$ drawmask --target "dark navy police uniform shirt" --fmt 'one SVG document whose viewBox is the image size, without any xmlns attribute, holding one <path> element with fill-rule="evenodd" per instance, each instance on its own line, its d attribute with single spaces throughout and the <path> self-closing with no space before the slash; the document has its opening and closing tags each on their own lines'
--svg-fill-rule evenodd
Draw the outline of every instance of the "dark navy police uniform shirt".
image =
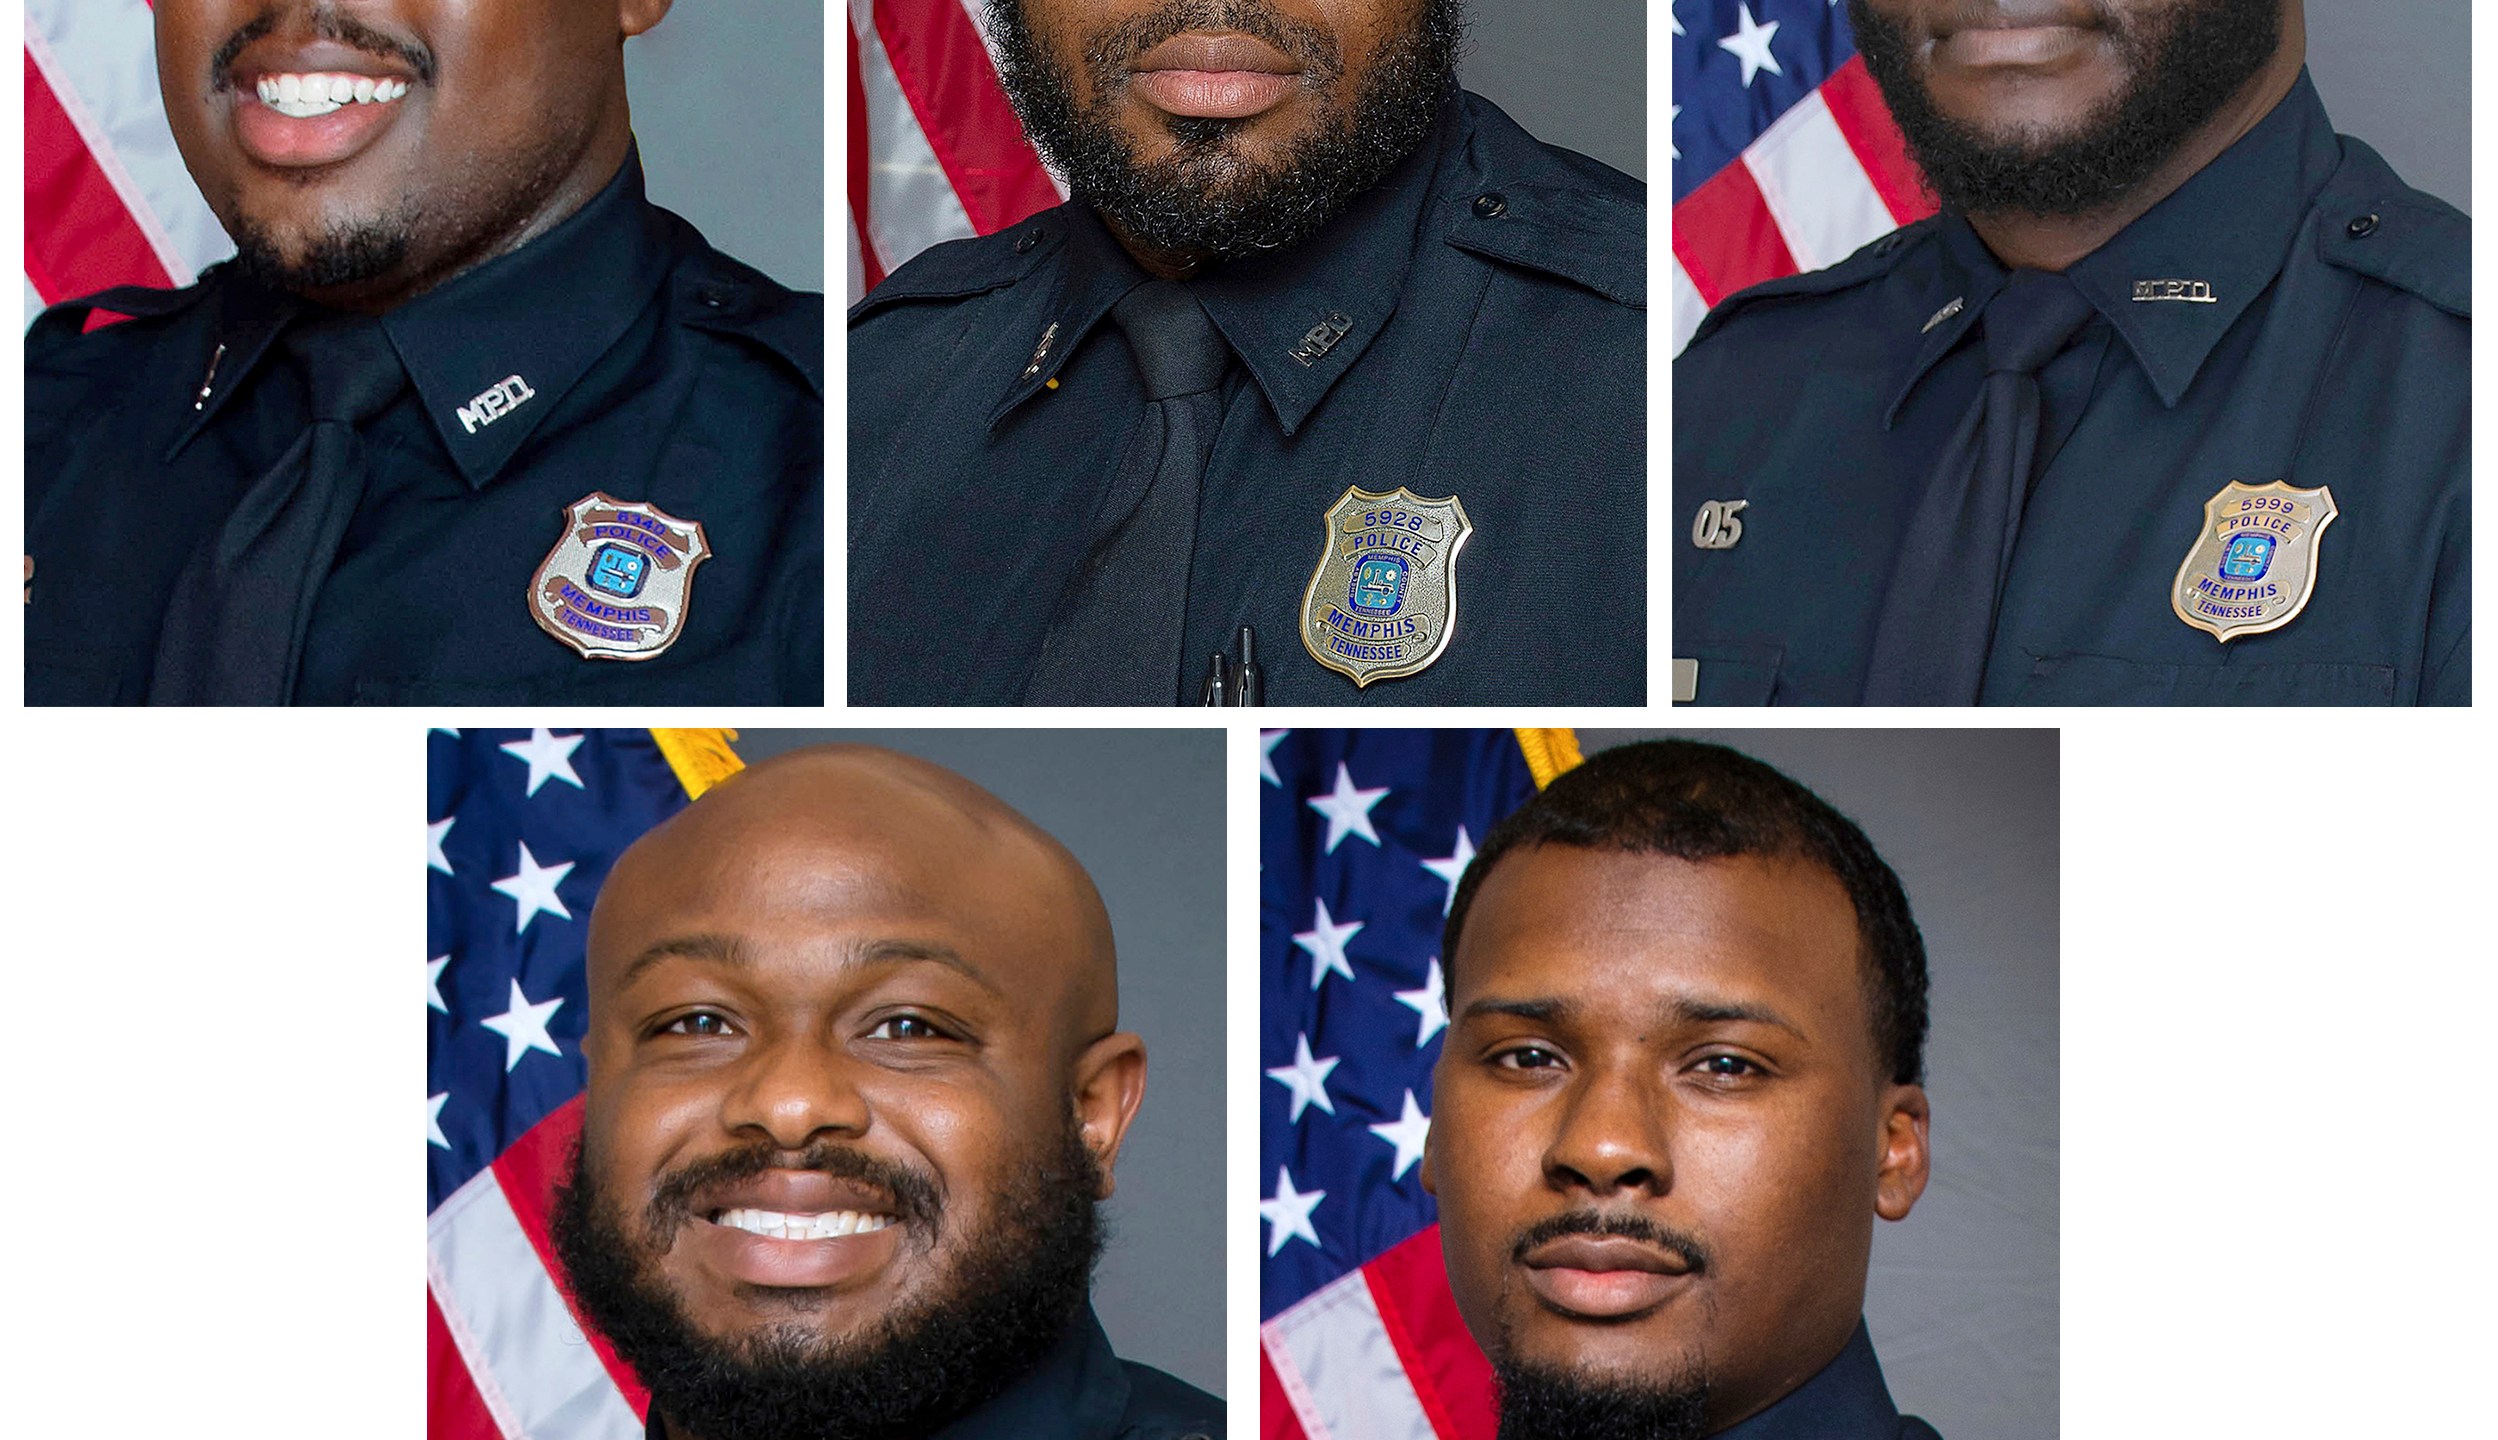
<svg viewBox="0 0 2498 1440">
<path fill-rule="evenodd" d="M 646 202 L 638 160 L 632 159 L 592 202 L 539 238 L 388 313 L 381 322 L 413 383 L 359 433 L 368 462 L 362 499 L 316 602 L 292 701 L 311 704 L 716 702 L 818 704 L 822 686 L 822 305 L 711 249 L 687 222 Z M 312 309 L 219 266 L 181 291 L 120 290 L 48 311 L 28 337 L 27 547 L 36 567 L 26 617 L 28 703 L 138 703 L 147 699 L 159 633 L 178 574 L 251 486 L 306 429 L 305 383 L 278 340 Z M 567 530 L 569 506 L 599 492 L 702 525 L 711 556 L 692 573 L 675 641 L 646 660 L 586 659 L 539 627 L 528 608 L 534 576 Z M 517 375 L 528 396 L 480 424 L 478 398 Z M 82 336 L 90 307 L 136 317 Z"/>
<path fill-rule="evenodd" d="M 2008 573 L 1981 694 L 1985 704 L 2460 704 L 2468 702 L 2469 223 L 2450 207 L 2404 185 L 2366 145 L 2336 135 L 2305 76 L 2273 113 L 2173 195 L 2067 273 L 2098 312 L 2073 345 L 2045 367 L 2040 459 Z M 1894 233 L 1832 269 L 1759 286 L 1723 302 L 1675 365 L 1674 647 L 1678 672 L 1696 660 L 1696 701 L 1719 704 L 1858 704 L 1894 553 L 1937 456 L 1977 394 L 1985 363 L 1975 321 L 2007 276 L 1963 219 L 1948 214 Z M 2329 491 L 2336 513 L 2319 536 L 2304 609 L 2278 629 L 2221 640 L 2179 618 L 2171 591 L 2206 525 L 2205 506 L 2233 482 Z M 1701 548 L 1703 502 L 1743 501 L 1732 546 Z"/>
<path fill-rule="evenodd" d="M 1224 1440 L 1224 1402 L 1157 1369 L 1116 1358 L 1095 1316 L 1088 1310 L 1044 1360 L 987 1403 L 934 1433 L 929 1440 Z M 671 1440 L 655 1405 L 645 1423 L 648 1440 Z"/>
<path fill-rule="evenodd" d="M 1222 424 L 1204 477 L 1189 573 L 1135 600 L 1140 611 L 1185 606 L 1183 654 L 1201 666 L 1245 624 L 1256 634 L 1268 703 L 1354 704 L 1536 702 L 1635 704 L 1644 700 L 1644 187 L 1589 159 L 1536 142 L 1487 100 L 1460 94 L 1416 154 L 1309 241 L 1273 256 L 1229 263 L 1188 284 L 1234 352 Z M 851 312 L 849 695 L 854 704 L 1019 703 L 1071 579 L 1095 541 L 1095 512 L 1144 410 L 1143 392 L 1111 306 L 1146 279 L 1084 205 L 1067 205 L 985 238 L 938 246 L 902 267 Z M 1301 641 L 1304 597 L 1328 540 L 1323 517 L 1350 488 L 1460 500 L 1473 529 L 1455 560 L 1456 615 L 1445 650 L 1418 674 L 1357 684 L 1317 661 Z M 1172 700 L 1195 702 L 1199 670 L 1173 676 Z"/>
<path fill-rule="evenodd" d="M 1935 1430 L 1918 1417 L 1900 1415 L 1890 1395 L 1865 1324 L 1861 1320 L 1852 1338 L 1837 1358 L 1801 1386 L 1761 1412 L 1719 1434 L 1715 1440 L 1940 1440 Z"/>
</svg>

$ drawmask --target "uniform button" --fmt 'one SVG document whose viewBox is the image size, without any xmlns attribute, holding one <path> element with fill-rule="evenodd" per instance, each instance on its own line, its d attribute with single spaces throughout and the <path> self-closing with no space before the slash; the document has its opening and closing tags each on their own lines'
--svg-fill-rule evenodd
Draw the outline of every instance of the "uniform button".
<svg viewBox="0 0 2498 1440">
<path fill-rule="evenodd" d="M 1472 207 L 1473 213 L 1479 218 L 1496 218 L 1506 214 L 1507 205 L 1504 197 L 1497 192 L 1481 194 L 1473 200 Z"/>
<path fill-rule="evenodd" d="M 721 309 L 726 305 L 726 297 L 723 291 L 715 289 L 706 289 L 698 293 L 699 301 L 708 308 Z"/>
<path fill-rule="evenodd" d="M 2380 223 L 2379 216 L 2373 213 L 2353 219 L 2347 226 L 2347 234 L 2354 239 L 2365 238 L 2375 232 Z"/>
<path fill-rule="evenodd" d="M 1027 254 L 1039 243 L 1043 233 L 1040 227 L 1036 226 L 1027 230 L 1017 238 L 1014 247 L 1017 254 Z"/>
</svg>

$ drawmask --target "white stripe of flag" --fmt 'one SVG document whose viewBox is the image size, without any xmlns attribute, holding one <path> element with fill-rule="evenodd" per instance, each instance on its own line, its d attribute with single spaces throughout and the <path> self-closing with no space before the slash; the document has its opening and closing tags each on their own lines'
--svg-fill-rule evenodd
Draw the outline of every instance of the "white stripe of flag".
<svg viewBox="0 0 2498 1440">
<path fill-rule="evenodd" d="M 1742 155 L 1800 272 L 1835 264 L 1892 229 L 1897 224 L 1838 127 L 1822 94 L 1817 89 L 1779 118 Z"/>
<path fill-rule="evenodd" d="M 1327 1284 L 1263 1325 L 1262 1344 L 1310 1440 L 1436 1440 L 1436 1435 L 1381 1320 L 1364 1271 L 1356 1269 Z"/>
</svg>

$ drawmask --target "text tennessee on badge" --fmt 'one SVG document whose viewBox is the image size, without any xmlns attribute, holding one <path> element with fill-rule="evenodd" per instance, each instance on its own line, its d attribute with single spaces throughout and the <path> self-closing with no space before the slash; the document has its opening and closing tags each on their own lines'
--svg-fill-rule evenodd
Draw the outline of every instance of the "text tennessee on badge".
<svg viewBox="0 0 2498 1440">
<path fill-rule="evenodd" d="M 1321 557 L 1305 590 L 1299 631 L 1306 649 L 1321 665 L 1350 677 L 1359 689 L 1376 680 L 1410 676 L 1430 666 L 1445 651 L 1454 631 L 1457 611 L 1456 560 L 1473 529 L 1458 498 L 1426 498 L 1401 487 L 1384 494 L 1349 487 L 1324 515 L 1325 540 Z"/>
<path fill-rule="evenodd" d="M 2321 534 L 2339 513 L 2328 487 L 2300 491 L 2279 481 L 2256 485 L 2233 480 L 2205 504 L 2203 526 L 2180 566 L 2172 588 L 2172 607 L 2181 620 L 2226 642 L 2239 635 L 2269 632 L 2293 621 L 2307 605 L 2316 575 Z"/>
<path fill-rule="evenodd" d="M 648 504 L 621 502 L 601 491 L 568 506 L 565 532 L 533 576 L 528 597 L 532 616 L 543 630 L 587 659 L 645 660 L 662 653 L 683 633 L 694 570 L 711 555 L 700 523 L 675 518 Z"/>
</svg>

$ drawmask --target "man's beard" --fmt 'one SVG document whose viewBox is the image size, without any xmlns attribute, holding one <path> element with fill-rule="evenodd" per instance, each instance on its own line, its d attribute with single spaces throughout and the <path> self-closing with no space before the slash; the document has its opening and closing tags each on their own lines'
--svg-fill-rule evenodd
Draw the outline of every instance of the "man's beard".
<svg viewBox="0 0 2498 1440">
<path fill-rule="evenodd" d="M 2097 20 L 2110 29 L 2130 76 L 2122 93 L 2065 135 L 1993 135 L 1936 111 L 1923 85 L 1909 31 L 1874 13 L 1867 0 L 1847 0 L 1857 46 L 1930 186 L 1947 207 L 1965 213 L 2011 212 L 2046 216 L 2080 216 L 2110 206 L 2148 177 L 2274 57 L 2282 40 L 2278 0 L 2186 0 L 2161 32 L 2147 33 L 2099 4 Z"/>
<path fill-rule="evenodd" d="M 1001 80 L 1035 146 L 1065 175 L 1072 193 L 1110 218 L 1128 241 L 1153 252 L 1234 258 L 1290 246 L 1308 237 L 1381 180 L 1426 138 L 1454 81 L 1455 57 L 1463 35 L 1462 0 L 1426 0 L 1413 26 L 1383 42 L 1360 89 L 1349 101 L 1335 89 L 1345 68 L 1339 48 L 1324 30 L 1283 17 L 1264 0 L 1178 0 L 1087 38 L 1084 63 L 1094 102 L 1078 107 L 1073 76 L 1044 49 L 1025 22 L 1021 0 L 989 0 L 988 26 L 999 55 Z M 1167 123 L 1177 151 L 1145 164 L 1109 117 L 1131 61 L 1175 34 L 1220 27 L 1251 35 L 1301 64 L 1304 92 L 1318 107 L 1315 122 L 1274 164 L 1253 164 L 1241 155 L 1234 138 L 1248 121 L 1175 117 Z"/>
<path fill-rule="evenodd" d="M 636 1372 L 671 1425 L 708 1440 L 889 1440 L 922 1435 L 988 1399 L 1038 1363 L 1082 1312 L 1103 1239 L 1096 1204 L 1102 1174 L 1071 1113 L 1059 1138 L 1036 1153 L 995 1199 L 992 1228 L 967 1243 L 929 1293 L 906 1300 L 859 1337 L 834 1342 L 811 1330 L 800 1307 L 790 1323 L 723 1340 L 699 1331 L 656 1272 L 656 1259 L 688 1215 L 685 1197 L 706 1186 L 756 1175 L 783 1162 L 785 1153 L 768 1146 L 715 1157 L 664 1177 L 636 1235 L 623 1227 L 576 1145 L 571 1174 L 558 1192 L 551 1227 L 555 1248 L 581 1312 Z M 897 1221 L 913 1239 L 941 1233 L 943 1205 L 927 1178 L 847 1149 L 819 1143 L 801 1157 L 803 1167 L 878 1186 L 894 1197 Z"/>
<path fill-rule="evenodd" d="M 419 222 L 412 205 L 391 217 L 333 226 L 313 238 L 298 255 L 289 256 L 276 236 L 245 217 L 238 216 L 230 226 L 237 249 L 236 268 L 266 288 L 291 292 L 362 285 L 394 274 L 405 262 Z"/>
<path fill-rule="evenodd" d="M 1578 1370 L 1519 1358 L 1513 1330 L 1505 1318 L 1486 1346 L 1494 1367 L 1500 1406 L 1499 1440 L 1697 1440 L 1701 1435 L 1709 1384 L 1704 1371 L 1694 1368 L 1674 1375 L 1631 1377 L 1589 1375 Z M 1712 1263 L 1709 1250 L 1696 1237 L 1640 1216 L 1581 1210 L 1547 1218 L 1523 1229 L 1510 1247 L 1512 1265 L 1523 1264 L 1528 1252 L 1548 1242 L 1572 1236 L 1621 1236 L 1675 1253 L 1693 1276 L 1704 1274 Z"/>
<path fill-rule="evenodd" d="M 1696 1440 L 1703 1435 L 1708 1383 L 1700 1375 L 1659 1383 L 1597 1379 L 1563 1368 L 1512 1362 L 1495 1362 L 1500 1407 L 1499 1440 Z"/>
</svg>

